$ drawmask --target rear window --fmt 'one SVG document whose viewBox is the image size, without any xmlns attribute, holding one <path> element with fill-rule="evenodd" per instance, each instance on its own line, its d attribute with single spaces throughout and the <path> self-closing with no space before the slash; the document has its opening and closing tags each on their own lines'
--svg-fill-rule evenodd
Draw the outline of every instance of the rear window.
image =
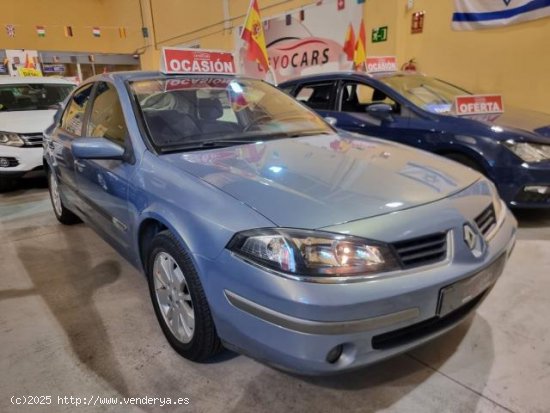
<svg viewBox="0 0 550 413">
<path fill-rule="evenodd" d="M 57 109 L 57 105 L 65 100 L 75 86 L 63 84 L 38 84 L 16 84 L 8 85 L 4 84 L 0 85 L 0 112 L 39 110 Z"/>
</svg>

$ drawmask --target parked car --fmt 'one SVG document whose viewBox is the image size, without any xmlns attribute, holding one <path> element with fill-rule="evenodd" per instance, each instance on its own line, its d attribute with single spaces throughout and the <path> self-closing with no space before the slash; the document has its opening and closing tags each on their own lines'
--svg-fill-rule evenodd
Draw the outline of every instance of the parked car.
<svg viewBox="0 0 550 413">
<path fill-rule="evenodd" d="M 190 75 L 167 76 L 156 72 L 132 72 L 101 75 L 88 80 L 73 93 L 53 130 L 46 137 L 45 153 L 53 211 L 63 225 L 84 221 L 146 275 L 156 316 L 169 343 L 180 355 L 195 361 L 208 360 L 224 346 L 282 368 L 310 374 L 329 373 L 359 367 L 405 351 L 449 330 L 466 317 L 485 298 L 500 275 L 514 244 L 517 224 L 492 183 L 477 172 L 432 154 L 376 138 L 358 139 L 350 133 L 336 131 L 314 113 L 266 82 L 231 76 L 198 77 Z"/>
<path fill-rule="evenodd" d="M 53 116 L 63 101 L 76 86 L 72 83 L 63 79 L 39 77 L 22 77 L 0 76 L 0 191 L 11 189 L 19 178 L 28 177 L 39 174 L 43 174 L 43 151 L 42 146 L 43 132 L 53 121 Z"/>
<path fill-rule="evenodd" d="M 281 88 L 325 117 L 332 118 L 338 128 L 367 135 L 380 137 L 436 153 L 466 165 L 486 175 L 495 183 L 501 196 L 511 207 L 550 208 L 550 115 L 532 111 L 517 109 L 506 104 L 504 114 L 475 116 L 455 116 L 450 112 L 455 96 L 471 94 L 463 89 L 435 78 L 412 73 L 392 72 L 369 75 L 358 72 L 322 74 L 302 77 L 280 84 Z"/>
</svg>

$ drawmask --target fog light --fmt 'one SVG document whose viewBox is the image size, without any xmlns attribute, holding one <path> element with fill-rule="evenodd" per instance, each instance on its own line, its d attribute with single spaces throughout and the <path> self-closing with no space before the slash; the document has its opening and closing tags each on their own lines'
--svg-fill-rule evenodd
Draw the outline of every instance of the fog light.
<svg viewBox="0 0 550 413">
<path fill-rule="evenodd" d="M 343 350 L 343 345 L 339 345 L 337 346 L 336 346 L 328 352 L 326 359 L 327 362 L 332 364 L 338 361 L 338 360 L 342 354 Z"/>
<path fill-rule="evenodd" d="M 0 167 L 2 167 L 6 168 L 10 166 L 10 163 L 8 159 L 3 157 L 1 158 L 0 159 Z"/>
<path fill-rule="evenodd" d="M 545 194 L 550 193 L 550 186 L 527 186 L 524 188 L 524 192 L 528 192 L 541 194 Z"/>
</svg>

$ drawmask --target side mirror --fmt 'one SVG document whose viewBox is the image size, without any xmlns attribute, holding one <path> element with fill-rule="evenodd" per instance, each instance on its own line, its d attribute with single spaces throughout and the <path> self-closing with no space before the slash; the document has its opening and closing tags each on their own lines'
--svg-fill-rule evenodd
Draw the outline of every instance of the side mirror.
<svg viewBox="0 0 550 413">
<path fill-rule="evenodd" d="M 327 116 L 328 117 L 324 117 L 324 119 L 330 126 L 335 127 L 336 127 L 337 123 L 337 119 L 333 117 Z"/>
<path fill-rule="evenodd" d="M 125 149 L 122 147 L 104 138 L 88 137 L 84 137 L 82 138 L 77 138 L 73 141 L 71 146 L 74 157 L 81 159 L 105 159 L 122 160 L 124 155 Z"/>
<path fill-rule="evenodd" d="M 391 120 L 393 119 L 392 115 L 393 109 L 391 105 L 384 103 L 375 103 L 367 106 L 366 111 L 370 115 L 380 119 L 387 120 Z"/>
</svg>

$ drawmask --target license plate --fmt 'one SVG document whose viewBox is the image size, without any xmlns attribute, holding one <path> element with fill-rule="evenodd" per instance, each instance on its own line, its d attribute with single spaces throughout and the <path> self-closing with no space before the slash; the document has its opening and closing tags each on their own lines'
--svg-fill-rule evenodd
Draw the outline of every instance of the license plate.
<svg viewBox="0 0 550 413">
<path fill-rule="evenodd" d="M 506 261 L 506 255 L 504 254 L 489 266 L 476 274 L 465 279 L 448 286 L 441 289 L 438 308 L 438 316 L 444 316 L 462 306 L 480 294 L 495 283 L 502 272 Z"/>
</svg>

